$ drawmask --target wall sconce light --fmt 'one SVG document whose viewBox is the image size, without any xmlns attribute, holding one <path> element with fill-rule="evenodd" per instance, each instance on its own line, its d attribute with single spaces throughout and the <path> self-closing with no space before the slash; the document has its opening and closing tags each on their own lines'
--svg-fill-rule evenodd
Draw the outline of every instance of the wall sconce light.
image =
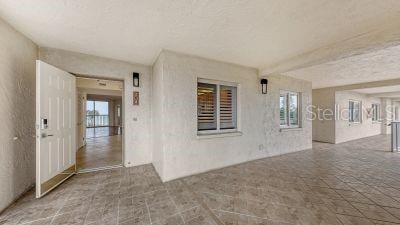
<svg viewBox="0 0 400 225">
<path fill-rule="evenodd" d="M 267 94 L 267 88 L 268 80 L 266 79 L 261 79 L 262 93 L 263 94 Z"/>
<path fill-rule="evenodd" d="M 135 72 L 133 72 L 133 86 L 135 87 L 139 87 L 139 73 Z"/>
</svg>

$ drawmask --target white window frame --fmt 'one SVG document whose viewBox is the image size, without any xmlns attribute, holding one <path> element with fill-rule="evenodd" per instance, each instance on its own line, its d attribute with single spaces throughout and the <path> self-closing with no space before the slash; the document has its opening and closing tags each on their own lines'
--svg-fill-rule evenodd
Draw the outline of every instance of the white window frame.
<svg viewBox="0 0 400 225">
<path fill-rule="evenodd" d="M 378 103 L 373 103 L 372 106 L 372 121 L 375 122 L 381 122 L 381 105 Z M 376 117 L 377 118 L 375 121 L 374 116 L 375 113 L 377 114 Z M 374 106 L 376 106 L 376 110 L 377 108 L 376 112 L 374 109 Z"/>
<path fill-rule="evenodd" d="M 217 104 L 217 129 L 215 130 L 203 130 L 199 131 L 197 121 L 196 124 L 197 134 L 199 135 L 203 135 L 222 134 L 229 133 L 240 132 L 240 97 L 239 99 L 240 93 L 240 86 L 238 83 L 222 81 L 213 80 L 207 79 L 199 78 L 197 79 L 196 88 L 196 94 L 197 92 L 197 84 L 200 83 L 212 84 L 216 85 L 216 92 L 217 100 L 216 98 Z M 220 129 L 220 88 L 221 84 L 223 86 L 229 86 L 236 87 L 236 128 L 232 129 Z M 196 96 L 196 107 L 198 107 L 197 97 L 197 93 Z M 196 113 L 196 122 L 198 118 Z"/>
<path fill-rule="evenodd" d="M 362 119 L 363 115 L 362 110 L 362 102 L 357 100 L 351 100 L 350 98 L 348 105 L 349 108 L 348 109 L 349 116 L 348 121 L 350 124 L 358 124 L 362 123 Z M 351 122 L 350 113 L 350 102 L 357 103 L 359 104 L 359 121 L 354 121 L 354 113 L 353 115 L 352 113 L 353 117 Z"/>
<path fill-rule="evenodd" d="M 280 90 L 279 97 L 279 108 L 278 106 L 279 124 L 281 129 L 290 129 L 301 128 L 301 108 L 302 110 L 301 101 L 301 92 L 297 92 L 284 90 Z M 290 122 L 290 114 L 289 110 L 290 100 L 289 98 L 290 94 L 296 94 L 297 96 L 297 125 L 291 125 Z M 285 95 L 286 99 L 286 104 L 287 108 L 286 115 L 286 123 L 285 125 L 281 125 L 280 122 L 280 97 L 283 95 Z"/>
</svg>

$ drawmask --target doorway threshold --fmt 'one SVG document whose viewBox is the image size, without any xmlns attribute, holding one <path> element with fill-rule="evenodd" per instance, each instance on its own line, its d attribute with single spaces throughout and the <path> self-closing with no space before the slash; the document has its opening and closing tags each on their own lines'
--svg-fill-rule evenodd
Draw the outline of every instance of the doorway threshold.
<svg viewBox="0 0 400 225">
<path fill-rule="evenodd" d="M 77 170 L 77 174 L 87 173 L 100 171 L 105 170 L 107 170 L 119 168 L 123 167 L 122 164 L 118 164 L 120 165 L 107 166 L 103 167 L 91 168 L 86 169 L 82 169 L 78 171 Z"/>
</svg>

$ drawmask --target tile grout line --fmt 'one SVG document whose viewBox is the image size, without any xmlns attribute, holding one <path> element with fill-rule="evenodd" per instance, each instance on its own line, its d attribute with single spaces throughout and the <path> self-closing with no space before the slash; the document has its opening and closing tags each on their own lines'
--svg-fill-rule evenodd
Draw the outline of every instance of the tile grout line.
<svg viewBox="0 0 400 225">
<path fill-rule="evenodd" d="M 382 206 L 378 204 L 374 201 L 368 197 L 363 194 L 363 192 L 361 192 L 356 189 L 350 186 L 350 188 L 352 188 L 352 190 L 349 190 L 359 194 L 372 202 L 373 204 L 366 203 L 360 202 L 355 202 L 350 201 L 345 198 L 339 193 L 338 194 L 337 190 L 343 190 L 341 189 L 337 189 L 331 188 L 348 203 L 354 208 L 361 213 L 362 216 L 363 214 L 363 218 L 365 218 L 371 221 L 374 220 L 372 219 L 367 217 L 361 210 L 354 206 L 354 202 L 356 204 L 360 204 L 377 206 L 381 208 L 390 215 L 391 215 L 395 218 L 400 219 L 400 218 L 398 218 L 388 211 Z M 361 181 L 358 181 L 365 185 L 370 187 L 371 186 Z M 390 221 L 388 221 L 373 219 L 379 221 L 388 222 Z M 377 191 L 386 196 L 385 194 L 378 190 Z M 344 182 L 346 184 L 351 183 L 353 182 Z M 357 178 L 353 177 L 357 180 L 358 182 Z M 389 197 L 393 199 L 393 198 L 389 196 L 387 197 Z M 358 217 L 356 216 L 355 216 L 353 217 Z M 368 194 L 367 191 L 366 193 Z"/>
<path fill-rule="evenodd" d="M 174 199 L 172 197 L 170 193 L 168 188 L 166 188 L 167 193 L 170 199 L 173 203 L 177 211 L 177 215 L 178 213 L 179 215 L 182 220 L 184 224 L 185 225 L 186 225 L 185 219 L 184 221 L 182 214 L 178 211 L 180 211 L 177 206 Z"/>
<path fill-rule="evenodd" d="M 218 225 L 224 225 L 224 224 L 212 211 L 201 199 L 192 189 L 184 180 L 181 180 L 181 181 L 183 184 L 194 197 L 200 204 L 200 205 Z"/>
<path fill-rule="evenodd" d="M 152 222 L 152 221 L 150 213 L 149 205 L 148 204 L 147 199 L 145 199 L 145 202 L 148 214 L 150 225 L 154 224 Z"/>
<path fill-rule="evenodd" d="M 98 183 L 97 182 L 96 188 L 93 193 L 93 196 L 90 197 L 93 198 L 93 197 L 99 189 L 100 184 Z M 90 206 L 87 212 L 83 221 L 83 223 L 85 223 L 90 211 Z M 93 200 L 92 198 L 91 201 Z"/>
<path fill-rule="evenodd" d="M 71 191 L 66 198 L 63 203 L 57 211 L 55 215 L 53 217 L 49 223 L 49 225 L 52 225 L 54 221 L 54 220 L 59 214 L 59 213 L 61 210 L 65 205 L 71 195 L 72 191 Z"/>
<path fill-rule="evenodd" d="M 364 213 L 352 204 L 355 203 L 367 205 L 372 205 L 377 206 L 381 208 L 390 215 L 396 218 L 400 220 L 400 218 L 397 218 L 398 217 L 394 215 L 384 208 L 384 206 L 378 204 L 370 198 L 366 197 L 368 196 L 363 195 L 363 192 L 361 192 L 351 186 L 349 187 L 353 189 L 349 191 L 353 191 L 359 194 L 365 198 L 369 200 L 374 204 L 365 203 L 361 202 L 352 202 L 343 197 L 340 193 L 337 192 L 337 189 L 332 189 L 338 194 L 348 203 L 363 215 L 366 219 L 371 220 L 373 220 L 367 217 L 366 217 Z M 378 191 L 382 194 L 392 199 L 393 199 L 392 197 L 385 194 L 379 190 L 376 191 Z M 365 185 L 370 187 L 371 186 L 361 181 L 358 181 Z M 389 222 L 390 221 L 378 220 L 379 221 Z M 365 193 L 369 194 L 373 194 L 371 193 L 365 192 Z M 348 183 L 344 182 L 345 183 L 348 185 Z M 356 179 L 358 182 L 357 178 Z M 349 183 L 351 183 L 350 181 Z M 339 190 L 341 190 L 340 188 Z"/>
<path fill-rule="evenodd" d="M 28 221 L 22 223 L 16 222 L 16 224 L 14 225 L 20 225 L 29 224 L 35 222 L 37 222 L 41 220 L 49 219 L 54 217 L 56 216 L 48 216 L 50 217 L 46 217 L 34 220 Z M 51 220 L 49 224 L 52 222 Z M 1 220 L 0 222 L 2 222 Z"/>
</svg>

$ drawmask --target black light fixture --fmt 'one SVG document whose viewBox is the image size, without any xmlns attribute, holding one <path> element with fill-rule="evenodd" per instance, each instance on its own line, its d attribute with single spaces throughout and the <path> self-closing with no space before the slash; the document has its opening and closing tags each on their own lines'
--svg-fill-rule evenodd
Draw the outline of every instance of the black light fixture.
<svg viewBox="0 0 400 225">
<path fill-rule="evenodd" d="M 139 87 L 139 73 L 135 72 L 133 72 L 133 86 L 135 87 Z"/>
<path fill-rule="evenodd" d="M 268 80 L 266 79 L 261 79 L 261 83 L 260 81 L 262 88 L 262 94 L 267 94 L 267 88 Z"/>
</svg>

